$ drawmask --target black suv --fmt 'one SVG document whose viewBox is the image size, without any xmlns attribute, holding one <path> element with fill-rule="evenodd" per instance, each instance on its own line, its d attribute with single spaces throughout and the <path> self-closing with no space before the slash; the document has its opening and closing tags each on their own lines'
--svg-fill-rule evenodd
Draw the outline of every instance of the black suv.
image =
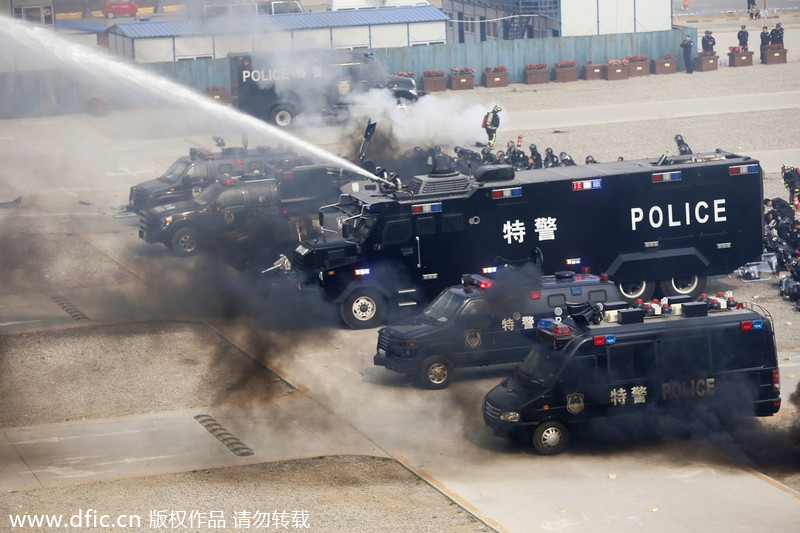
<svg viewBox="0 0 800 533">
<path fill-rule="evenodd" d="M 243 147 L 225 147 L 224 139 L 213 137 L 220 150 L 216 152 L 201 148 L 190 148 L 188 156 L 177 159 L 163 175 L 157 178 L 140 183 L 131 187 L 129 197 L 128 211 L 137 213 L 159 205 L 187 200 L 198 196 L 203 189 L 226 176 L 236 176 L 255 173 L 266 173 L 268 166 L 286 170 L 297 165 L 305 165 L 313 162 L 307 157 L 299 156 L 280 147 L 276 148 L 261 146 L 254 149 L 247 149 Z"/>
<path fill-rule="evenodd" d="M 454 368 L 492 365 L 520 361 L 528 354 L 531 341 L 525 333 L 535 330 L 538 319 L 562 315 L 567 302 L 588 302 L 597 303 L 622 300 L 615 285 L 604 277 L 565 271 L 549 276 L 517 273 L 511 277 L 499 275 L 495 280 L 479 275 L 464 275 L 462 284 L 447 288 L 419 315 L 379 330 L 377 348 L 373 364 L 416 377 L 423 386 L 436 389 L 446 388 L 451 382 Z"/>
</svg>

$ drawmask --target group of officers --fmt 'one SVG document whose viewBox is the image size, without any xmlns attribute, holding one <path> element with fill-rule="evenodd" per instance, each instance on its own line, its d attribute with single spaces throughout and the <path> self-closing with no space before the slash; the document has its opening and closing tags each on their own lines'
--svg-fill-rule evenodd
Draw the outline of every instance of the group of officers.
<svg viewBox="0 0 800 533">
<path fill-rule="evenodd" d="M 767 26 L 763 26 L 760 35 L 761 63 L 763 63 L 765 51 L 768 45 L 779 45 L 783 48 L 784 40 L 784 29 L 779 21 L 771 31 Z M 745 25 L 741 25 L 741 30 L 737 33 L 737 37 L 739 46 L 744 51 L 748 51 L 749 34 Z M 703 48 L 705 51 L 705 36 L 703 39 Z M 705 33 L 710 36 L 710 31 Z M 711 49 L 713 51 L 713 44 Z"/>
<path fill-rule="evenodd" d="M 779 197 L 771 198 L 765 198 L 763 202 L 766 210 L 765 219 L 766 233 L 774 232 L 794 250 L 800 250 L 800 219 L 796 219 L 796 209 L 791 203 Z M 798 192 L 797 188 L 800 175 L 795 167 L 784 165 L 782 171 L 784 182 L 790 192 L 790 197 L 795 198 Z"/>
<path fill-rule="evenodd" d="M 545 149 L 544 155 L 539 152 L 536 144 L 530 144 L 528 148 L 530 152 L 529 154 L 515 144 L 514 140 L 509 140 L 505 151 L 500 150 L 494 153 L 488 146 L 481 149 L 481 159 L 484 164 L 507 164 L 512 166 L 517 170 L 548 168 L 566 166 L 572 166 L 576 164 L 572 157 L 564 151 L 557 155 L 551 147 Z M 590 154 L 585 160 L 586 164 L 598 163 Z"/>
</svg>

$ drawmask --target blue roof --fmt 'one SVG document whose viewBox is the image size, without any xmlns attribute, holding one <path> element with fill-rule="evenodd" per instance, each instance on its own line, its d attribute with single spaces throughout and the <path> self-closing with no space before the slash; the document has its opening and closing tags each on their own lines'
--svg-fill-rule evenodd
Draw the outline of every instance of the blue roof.
<svg viewBox="0 0 800 533">
<path fill-rule="evenodd" d="M 197 19 L 126 22 L 117 23 L 109 29 L 109 33 L 119 34 L 131 38 L 152 38 L 186 36 L 232 34 L 253 34 L 338 27 L 366 26 L 447 21 L 449 17 L 436 7 L 428 5 L 415 7 L 397 7 L 288 14 L 267 15 L 246 17 L 220 17 Z"/>
<path fill-rule="evenodd" d="M 64 20 L 56 19 L 55 26 L 58 29 L 92 32 L 93 33 L 102 33 L 107 30 L 107 26 L 103 24 L 89 22 L 82 20 Z"/>
</svg>

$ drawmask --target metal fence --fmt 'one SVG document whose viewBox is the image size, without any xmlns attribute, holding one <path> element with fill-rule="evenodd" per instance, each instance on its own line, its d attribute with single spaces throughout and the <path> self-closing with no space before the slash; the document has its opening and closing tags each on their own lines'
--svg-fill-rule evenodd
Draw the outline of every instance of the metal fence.
<svg viewBox="0 0 800 533">
<path fill-rule="evenodd" d="M 474 43 L 379 49 L 372 50 L 388 72 L 412 71 L 420 82 L 424 70 L 442 70 L 449 72 L 451 68 L 472 67 L 478 77 L 485 67 L 506 66 L 509 72 L 509 83 L 520 83 L 524 81 L 524 66 L 530 63 L 547 63 L 551 68 L 557 61 L 572 60 L 579 66 L 591 61 L 596 64 L 633 55 L 646 55 L 652 58 L 671 53 L 682 64 L 679 45 L 684 35 L 689 34 L 696 40 L 696 29 L 678 28 L 672 30 L 656 32 L 589 36 L 491 41 Z M 0 118 L 15 118 L 86 112 L 90 105 L 92 88 L 86 86 L 79 75 L 70 76 L 68 71 L 13 71 L 0 73 Z M 230 94 L 230 72 L 226 58 L 189 61 L 145 64 L 144 68 L 202 92 L 215 88 L 223 88 Z M 135 99 L 117 98 L 108 100 L 108 108 L 137 105 Z"/>
</svg>

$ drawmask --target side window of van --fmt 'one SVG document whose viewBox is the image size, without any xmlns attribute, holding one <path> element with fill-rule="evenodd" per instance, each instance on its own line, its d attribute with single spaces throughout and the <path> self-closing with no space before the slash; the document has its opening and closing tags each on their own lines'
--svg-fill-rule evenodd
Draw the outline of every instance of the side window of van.
<svg viewBox="0 0 800 533">
<path fill-rule="evenodd" d="M 469 300 L 460 313 L 459 322 L 469 326 L 474 326 L 483 325 L 489 322 L 490 318 L 489 309 L 489 302 L 483 298 L 475 298 Z"/>
<path fill-rule="evenodd" d="M 224 174 L 233 175 L 233 165 L 229 164 L 220 164 L 218 168 L 218 174 L 219 176 L 223 176 Z"/>
<path fill-rule="evenodd" d="M 770 367 L 774 365 L 773 355 L 767 339 L 768 332 L 764 330 L 758 330 L 742 331 L 738 325 L 726 329 L 718 336 L 714 336 L 711 340 L 713 352 L 713 369 L 718 370 L 732 370 L 756 368 Z"/>
<path fill-rule="evenodd" d="M 656 356 L 655 343 L 651 341 L 645 341 L 643 342 L 637 342 L 617 344 L 609 346 L 608 355 L 608 366 L 609 376 L 611 381 L 624 381 L 638 378 L 647 377 L 654 365 Z"/>
<path fill-rule="evenodd" d="M 661 357 L 660 361 L 661 371 L 674 378 L 692 378 L 703 377 L 711 370 L 711 357 L 709 339 L 707 335 L 696 335 L 690 337 L 668 338 L 663 339 L 661 343 Z"/>
<path fill-rule="evenodd" d="M 186 173 L 186 177 L 199 178 L 205 178 L 207 175 L 207 167 L 205 163 L 196 163 L 191 166 Z"/>
<path fill-rule="evenodd" d="M 383 234 L 383 240 L 384 244 L 397 244 L 406 242 L 412 236 L 411 225 L 411 221 L 408 219 L 391 220 L 385 226 Z"/>
<path fill-rule="evenodd" d="M 252 172 L 257 170 L 259 171 L 263 171 L 264 166 L 262 162 L 258 160 L 251 160 L 248 164 L 248 171 Z"/>
<path fill-rule="evenodd" d="M 554 293 L 547 296 L 547 303 L 548 307 L 552 308 L 561 307 L 565 307 L 566 303 L 566 298 L 564 294 L 560 293 Z"/>
<path fill-rule="evenodd" d="M 605 302 L 607 301 L 607 294 L 605 290 L 590 290 L 588 293 L 588 301 L 592 303 Z"/>
</svg>

